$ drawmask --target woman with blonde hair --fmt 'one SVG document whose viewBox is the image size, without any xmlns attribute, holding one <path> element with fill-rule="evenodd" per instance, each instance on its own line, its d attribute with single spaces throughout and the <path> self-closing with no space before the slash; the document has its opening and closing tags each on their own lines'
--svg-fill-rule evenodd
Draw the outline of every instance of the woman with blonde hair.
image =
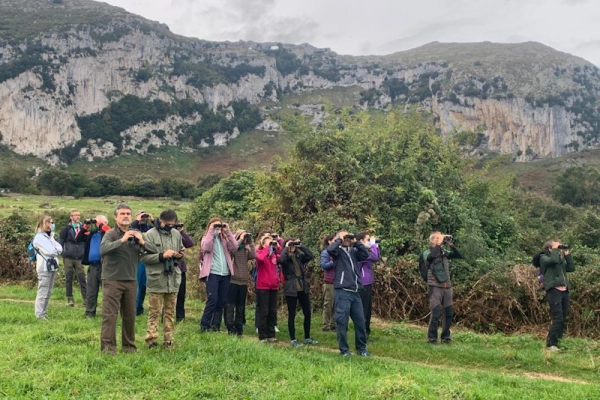
<svg viewBox="0 0 600 400">
<path fill-rule="evenodd" d="M 33 242 L 36 253 L 36 270 L 38 277 L 38 288 L 35 303 L 35 315 L 40 320 L 47 320 L 47 311 L 48 305 L 53 289 L 57 271 L 58 271 L 58 255 L 62 253 L 62 247 L 54 238 L 55 225 L 51 216 L 42 215 L 40 218 L 36 227 L 36 232 Z"/>
<path fill-rule="evenodd" d="M 233 263 L 231 257 L 231 253 L 236 251 L 238 247 L 238 243 L 235 238 L 228 225 L 219 218 L 214 217 L 210 219 L 205 234 L 202 238 L 201 243 L 201 256 L 202 264 L 199 278 L 206 283 L 207 300 L 200 323 L 200 328 L 201 332 L 212 331 L 219 331 L 222 319 L 224 309 L 226 304 L 231 276 L 234 275 Z"/>
</svg>

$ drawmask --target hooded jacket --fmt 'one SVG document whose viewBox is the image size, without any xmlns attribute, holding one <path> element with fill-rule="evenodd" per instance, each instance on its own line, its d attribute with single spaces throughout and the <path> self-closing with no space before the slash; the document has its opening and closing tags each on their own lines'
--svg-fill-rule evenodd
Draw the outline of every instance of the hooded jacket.
<svg viewBox="0 0 600 400">
<path fill-rule="evenodd" d="M 258 290 L 278 290 L 280 282 L 280 271 L 278 267 L 278 262 L 279 256 L 278 252 L 280 248 L 274 252 L 270 251 L 270 246 L 267 246 L 256 250 L 256 267 L 257 271 L 256 288 Z"/>
<path fill-rule="evenodd" d="M 174 250 L 178 252 L 183 246 L 181 233 L 174 228 L 169 231 L 156 227 L 145 233 L 145 240 L 153 245 L 157 248 L 158 253 L 154 254 L 143 254 L 141 261 L 146 265 L 147 283 L 147 291 L 150 293 L 174 293 L 178 292 L 181 281 L 181 271 L 178 265 L 179 259 L 173 258 L 174 267 L 170 273 L 166 273 L 166 265 L 167 261 L 162 254 L 168 250 Z"/>
<path fill-rule="evenodd" d="M 566 273 L 575 271 L 575 266 L 571 254 L 569 254 L 563 257 L 559 249 L 552 249 L 552 251 L 548 250 L 540 256 L 540 263 L 541 271 L 544 277 L 544 288 L 546 291 L 559 286 L 565 286 L 569 291 L 570 285 Z"/>
<path fill-rule="evenodd" d="M 334 289 L 341 289 L 355 292 L 359 291 L 362 287 L 361 271 L 358 262 L 366 260 L 369 256 L 369 250 L 359 241 L 355 242 L 354 245 L 347 248 L 341 247 L 342 239 L 337 238 L 327 249 L 327 251 L 334 261 L 335 276 L 334 285 Z"/>
<path fill-rule="evenodd" d="M 361 275 L 363 287 L 364 286 L 373 284 L 375 280 L 374 276 L 373 263 L 380 261 L 380 250 L 378 244 L 372 244 L 370 247 L 370 251 L 369 256 L 366 260 L 359 263 L 361 270 Z"/>
<path fill-rule="evenodd" d="M 312 260 L 315 256 L 313 254 L 306 246 L 302 245 L 296 247 L 296 251 L 290 254 L 288 246 L 282 250 L 279 260 L 285 280 L 284 283 L 284 292 L 285 296 L 297 297 L 297 280 L 301 281 L 300 283 L 303 288 L 304 292 L 308 294 L 309 290 L 309 284 L 306 275 L 306 269 L 305 264 Z M 297 261 L 299 264 L 301 272 L 301 276 L 297 278 L 296 274 L 294 262 L 292 257 L 296 257 Z"/>
<path fill-rule="evenodd" d="M 201 255 L 202 265 L 199 276 L 200 279 L 206 278 L 210 273 L 213 256 L 214 240 L 215 240 L 214 229 L 211 225 L 206 235 L 201 239 Z M 238 244 L 232 232 L 228 229 L 226 232 L 226 238 L 223 238 L 220 234 L 219 236 L 223 249 L 223 251 L 231 276 L 234 276 L 233 264 L 230 253 L 236 251 Z"/>
<path fill-rule="evenodd" d="M 48 272 L 46 261 L 52 258 L 55 258 L 58 265 L 58 256 L 62 251 L 62 246 L 51 236 L 44 232 L 38 231 L 34 237 L 33 241 L 33 245 L 36 249 L 38 253 L 36 257 L 36 272 Z"/>
</svg>

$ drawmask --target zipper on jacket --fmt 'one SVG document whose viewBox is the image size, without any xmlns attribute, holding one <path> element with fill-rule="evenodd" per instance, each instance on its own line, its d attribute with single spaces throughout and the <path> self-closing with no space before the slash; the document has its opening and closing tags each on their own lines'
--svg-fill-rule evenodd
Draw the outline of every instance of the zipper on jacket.
<svg viewBox="0 0 600 400">
<path fill-rule="evenodd" d="M 343 282 L 345 271 L 342 271 L 340 282 L 340 285 L 343 285 Z"/>
</svg>

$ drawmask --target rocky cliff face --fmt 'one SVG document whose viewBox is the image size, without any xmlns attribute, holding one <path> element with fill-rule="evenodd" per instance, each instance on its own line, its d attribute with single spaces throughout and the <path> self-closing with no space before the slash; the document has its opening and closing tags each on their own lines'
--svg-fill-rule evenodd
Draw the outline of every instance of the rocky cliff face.
<svg viewBox="0 0 600 400">
<path fill-rule="evenodd" d="M 488 150 L 514 154 L 522 162 L 538 157 L 554 157 L 597 145 L 600 137 L 600 113 L 597 101 L 600 94 L 600 74 L 597 68 L 582 60 L 535 43 L 515 45 L 473 44 L 433 44 L 411 51 L 383 57 L 342 57 L 326 49 L 317 49 L 308 45 L 295 46 L 270 43 L 213 43 L 172 35 L 166 26 L 129 14 L 118 8 L 85 0 L 65 0 L 59 3 L 43 0 L 8 0 L 0 6 L 0 25 L 8 26 L 0 36 L 0 128 L 2 144 L 21 154 L 32 154 L 59 162 L 67 152 L 59 153 L 61 149 L 72 149 L 70 155 L 89 159 L 136 151 L 141 153 L 165 145 L 177 145 L 192 149 L 212 145 L 222 145 L 245 129 L 279 130 L 278 122 L 247 117 L 249 106 L 277 103 L 287 95 L 319 89 L 358 86 L 363 90 L 351 102 L 358 108 L 416 107 L 431 112 L 443 135 L 459 130 L 471 130 L 485 135 L 484 144 Z M 323 110 L 318 104 L 295 105 L 301 112 L 312 115 L 315 123 L 321 121 Z M 47 22 L 37 30 L 25 29 L 22 25 L 39 18 Z M 133 109 L 120 101 L 128 96 L 144 100 Z M 81 118 L 99 116 L 86 125 Z M 205 104 L 211 112 L 190 105 Z M 462 55 L 467 49 L 471 56 Z"/>
</svg>

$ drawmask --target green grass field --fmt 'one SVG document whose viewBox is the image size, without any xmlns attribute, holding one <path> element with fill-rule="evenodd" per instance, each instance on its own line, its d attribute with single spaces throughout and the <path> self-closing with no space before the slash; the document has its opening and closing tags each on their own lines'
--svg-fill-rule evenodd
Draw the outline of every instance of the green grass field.
<svg viewBox="0 0 600 400">
<path fill-rule="evenodd" d="M 286 316 L 279 312 L 280 344 L 261 344 L 253 331 L 253 310 L 248 308 L 248 326 L 243 338 L 230 337 L 224 333 L 198 333 L 198 322 L 203 304 L 195 299 L 188 302 L 187 319 L 176 326 L 175 346 L 172 350 L 146 349 L 144 343 L 146 316 L 138 317 L 136 327 L 138 354 L 101 355 L 99 349 L 100 319 L 85 319 L 79 296 L 75 308 L 66 307 L 64 287 L 57 287 L 50 301 L 48 322 L 37 321 L 33 312 L 34 288 L 14 285 L 0 287 L 0 329 L 3 339 L 0 343 L 0 368 L 3 372 L 0 381 L 0 396 L 7 398 L 172 399 L 204 398 L 213 399 L 363 399 L 595 399 L 600 397 L 599 368 L 600 346 L 592 340 L 564 339 L 566 352 L 559 354 L 544 354 L 542 340 L 530 335 L 480 335 L 465 331 L 454 331 L 454 345 L 432 347 L 425 343 L 425 330 L 408 324 L 377 321 L 369 342 L 372 358 L 356 357 L 346 359 L 339 356 L 334 334 L 321 332 L 319 317 L 313 318 L 313 337 L 320 342 L 317 346 L 295 349 L 288 346 Z M 301 329 L 301 319 L 297 317 L 297 330 Z"/>
<path fill-rule="evenodd" d="M 188 211 L 191 206 L 191 202 L 185 202 L 168 199 L 148 199 L 129 197 L 81 198 L 65 197 L 43 196 L 13 194 L 0 197 L 0 218 L 4 218 L 16 212 L 21 214 L 35 216 L 46 213 L 61 212 L 67 213 L 74 209 L 81 210 L 82 218 L 89 218 L 101 214 L 106 215 L 110 220 L 113 214 L 115 206 L 121 202 L 125 202 L 131 206 L 135 212 L 142 209 L 155 215 L 159 215 L 161 211 L 171 208 L 177 211 L 180 219 L 184 219 Z"/>
</svg>

